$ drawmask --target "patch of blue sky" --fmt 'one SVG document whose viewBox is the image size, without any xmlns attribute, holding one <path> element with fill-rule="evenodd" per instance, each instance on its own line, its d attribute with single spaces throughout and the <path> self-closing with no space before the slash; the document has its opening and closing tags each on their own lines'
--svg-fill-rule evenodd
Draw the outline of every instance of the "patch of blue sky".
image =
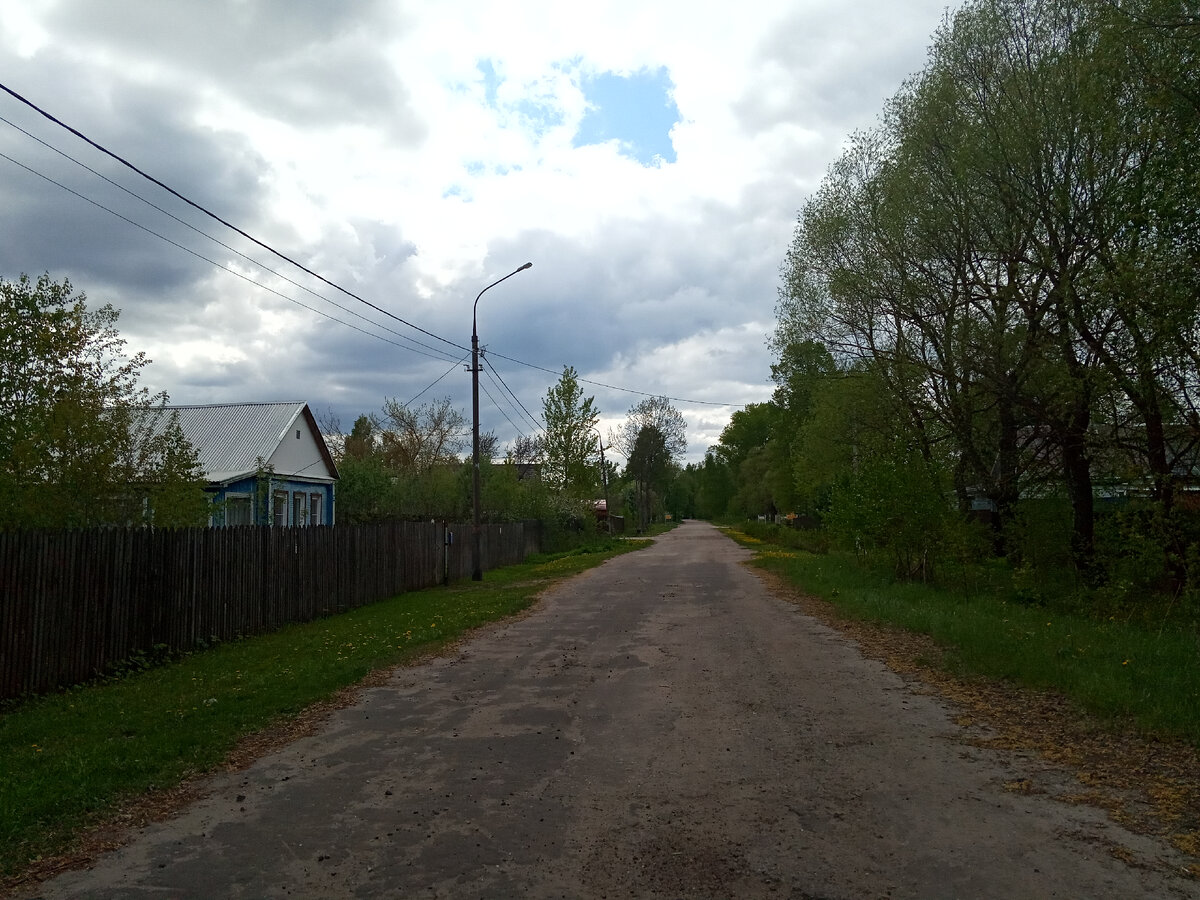
<svg viewBox="0 0 1200 900">
<path fill-rule="evenodd" d="M 552 96 L 541 99 L 535 94 L 521 99 L 511 108 L 522 120 L 524 125 L 532 130 L 535 135 L 541 136 L 554 127 L 561 126 L 565 120 L 564 112 Z M 484 98 L 488 107 L 495 110 L 500 110 L 499 88 L 505 79 L 496 71 L 494 63 L 489 59 L 476 62 L 476 68 L 483 80 Z"/>
<path fill-rule="evenodd" d="M 673 84 L 665 67 L 654 70 L 644 69 L 625 77 L 609 72 L 583 78 L 581 85 L 588 107 L 573 142 L 578 147 L 616 140 L 624 153 L 646 166 L 676 162 L 676 153 L 670 138 L 670 130 L 680 119 L 680 113 L 671 95 Z"/>
<path fill-rule="evenodd" d="M 520 101 L 517 105 L 516 111 L 537 136 L 541 136 L 554 127 L 562 125 L 564 121 L 564 115 L 562 109 L 551 103 L 546 103 L 528 99 Z"/>
<path fill-rule="evenodd" d="M 489 58 L 478 62 L 476 67 L 483 77 L 485 96 L 485 101 L 489 107 L 495 108 L 497 104 L 497 92 L 501 79 L 495 69 L 494 65 Z"/>
</svg>

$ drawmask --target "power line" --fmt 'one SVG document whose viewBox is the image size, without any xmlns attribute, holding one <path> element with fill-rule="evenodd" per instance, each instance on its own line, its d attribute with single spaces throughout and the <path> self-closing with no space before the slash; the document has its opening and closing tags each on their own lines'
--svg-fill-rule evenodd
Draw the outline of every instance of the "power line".
<svg viewBox="0 0 1200 900">
<path fill-rule="evenodd" d="M 576 376 L 578 382 L 621 392 L 650 397 L 662 397 L 673 402 L 701 405 L 742 407 L 746 404 L 728 403 L 673 397 L 608 384 Z M 555 375 L 561 375 L 561 372 L 500 354 L 495 352 L 494 355 L 498 357 L 525 367 Z"/>
<path fill-rule="evenodd" d="M 270 253 L 338 291 L 401 323 L 437 340 L 463 350 L 467 348 L 412 323 L 384 309 L 330 280 L 243 230 L 144 171 L 123 157 L 100 144 L 32 102 L 6 85 L 0 82 L 0 89 L 50 121 L 66 130 L 97 150 L 151 182 L 186 204 L 230 229 Z"/>
<path fill-rule="evenodd" d="M 439 349 L 411 338 L 387 326 L 377 322 L 319 293 L 216 238 L 154 203 L 149 199 L 111 179 L 86 164 L 0 115 L 0 121 L 121 191 L 147 205 L 204 238 L 301 290 L 349 314 L 415 345 L 439 354 L 439 358 L 447 359 L 452 358 Z"/>
<path fill-rule="evenodd" d="M 487 389 L 486 385 L 480 383 L 480 386 L 493 405 L 517 432 L 522 437 L 526 436 L 519 426 L 516 425 Z"/>
<path fill-rule="evenodd" d="M 281 298 L 326 318 L 369 336 L 406 350 L 435 359 L 444 360 L 444 357 L 436 357 L 415 348 L 403 345 L 340 319 L 321 310 L 303 303 L 201 254 L 133 220 L 95 200 L 16 160 L 0 151 L 0 157 L 28 172 L 141 230 L 201 260 Z"/>
<path fill-rule="evenodd" d="M 495 377 L 524 413 L 537 429 L 543 428 L 541 421 L 528 410 L 492 365 L 485 355 L 484 361 L 488 369 Z"/>
<path fill-rule="evenodd" d="M 448 375 L 464 363 L 470 354 L 456 361 L 449 369 L 415 395 L 404 405 L 409 406 L 425 393 L 435 386 Z"/>
<path fill-rule="evenodd" d="M 464 351 L 468 348 L 408 321 L 382 308 L 325 277 L 245 231 L 146 172 L 133 163 L 94 140 L 1 82 L 0 89 L 51 122 L 62 128 L 100 152 L 149 181 L 196 210 L 235 232 L 276 257 L 294 266 L 317 280 L 388 317 L 437 340 Z M 577 378 L 581 383 L 625 393 L 648 397 L 665 396 L 660 394 L 617 386 L 584 378 Z M 668 401 L 697 405 L 740 407 L 744 405 L 666 396 Z M 496 353 L 498 357 L 522 366 L 554 375 L 561 374 L 555 370 Z M 227 271 L 234 272 L 168 239 L 162 239 Z M 340 322 L 335 318 L 292 299 L 284 297 L 303 307 Z M 117 216 L 161 238 L 161 236 L 114 212 Z M 113 212 L 76 192 L 70 192 L 109 211 Z M 5 158 L 32 172 L 34 171 L 5 155 Z M 53 180 L 34 172 L 54 184 Z"/>
<path fill-rule="evenodd" d="M 522 421 L 522 425 L 525 425 L 525 420 L 521 418 L 521 414 L 517 406 L 513 402 L 504 392 L 491 371 L 483 370 L 485 374 L 495 387 L 506 404 L 516 415 Z M 510 417 L 509 421 L 521 434 L 521 428 L 514 423 Z M 500 412 L 508 418 L 507 413 L 501 408 Z M 535 430 L 541 427 L 535 424 Z M 487 396 L 491 397 L 490 392 Z"/>
</svg>

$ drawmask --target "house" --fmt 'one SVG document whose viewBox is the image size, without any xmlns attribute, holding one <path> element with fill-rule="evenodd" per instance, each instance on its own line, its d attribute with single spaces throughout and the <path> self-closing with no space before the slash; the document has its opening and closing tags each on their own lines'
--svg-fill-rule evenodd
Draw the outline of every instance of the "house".
<svg viewBox="0 0 1200 900">
<path fill-rule="evenodd" d="M 174 413 L 185 436 L 197 452 L 208 490 L 214 501 L 210 525 L 266 524 L 284 526 L 333 524 L 335 520 L 335 488 L 338 477 L 336 466 L 308 405 L 302 402 L 282 403 L 252 403 L 165 407 L 165 412 Z"/>
</svg>

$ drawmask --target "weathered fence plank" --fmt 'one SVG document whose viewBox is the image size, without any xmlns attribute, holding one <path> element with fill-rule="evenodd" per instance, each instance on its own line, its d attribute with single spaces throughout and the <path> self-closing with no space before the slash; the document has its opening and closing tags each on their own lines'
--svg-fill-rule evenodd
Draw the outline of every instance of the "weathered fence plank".
<svg viewBox="0 0 1200 900">
<path fill-rule="evenodd" d="M 0 699 L 43 692 L 89 680 L 135 654 L 161 646 L 172 651 L 190 650 L 205 642 L 260 633 L 440 584 L 447 568 L 452 579 L 471 576 L 470 526 L 404 522 L 377 525 L 288 528 L 261 526 L 174 530 L 112 529 L 0 533 Z M 484 526 L 482 545 L 485 570 L 519 562 L 541 546 L 538 522 Z M 446 531 L 455 535 L 452 545 L 445 546 Z"/>
</svg>

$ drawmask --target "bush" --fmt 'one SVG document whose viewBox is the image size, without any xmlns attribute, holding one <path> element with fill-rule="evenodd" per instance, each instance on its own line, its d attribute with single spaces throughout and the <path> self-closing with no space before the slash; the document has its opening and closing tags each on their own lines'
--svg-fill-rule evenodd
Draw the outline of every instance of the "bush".
<svg viewBox="0 0 1200 900">
<path fill-rule="evenodd" d="M 949 528 L 954 521 L 954 513 L 945 499 L 947 495 L 922 459 L 911 453 L 870 457 L 860 463 L 856 471 L 836 481 L 825 519 L 833 535 L 844 547 L 863 556 L 880 549 L 890 558 L 897 577 L 927 581 L 932 576 Z"/>
</svg>

